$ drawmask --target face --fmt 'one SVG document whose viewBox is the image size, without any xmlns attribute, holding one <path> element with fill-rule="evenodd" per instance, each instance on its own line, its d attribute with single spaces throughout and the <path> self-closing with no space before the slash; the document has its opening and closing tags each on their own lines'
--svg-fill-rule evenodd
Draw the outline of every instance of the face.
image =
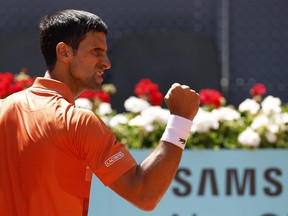
<svg viewBox="0 0 288 216">
<path fill-rule="evenodd" d="M 70 72 L 71 83 L 73 83 L 73 87 L 75 91 L 79 91 L 80 92 L 84 90 L 97 91 L 99 90 L 103 81 L 102 76 L 105 70 L 110 68 L 111 64 L 107 55 L 107 51 L 106 36 L 103 32 L 88 32 L 84 40 L 80 42 L 78 49 L 75 51 L 71 61 L 70 68 L 69 72 Z"/>
</svg>

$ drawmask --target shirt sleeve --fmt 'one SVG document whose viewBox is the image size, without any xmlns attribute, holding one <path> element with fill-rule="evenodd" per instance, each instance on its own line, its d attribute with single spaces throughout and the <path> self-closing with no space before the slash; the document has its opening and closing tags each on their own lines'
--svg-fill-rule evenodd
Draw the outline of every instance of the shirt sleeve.
<svg viewBox="0 0 288 216">
<path fill-rule="evenodd" d="M 105 186 L 109 185 L 126 172 L 137 164 L 135 160 L 124 144 L 119 143 L 116 138 L 114 134 L 105 124 L 100 118 L 93 113 L 87 110 L 80 110 L 74 114 L 75 136 L 73 142 L 75 143 L 77 151 L 79 155 L 87 164 L 92 171 L 101 181 Z"/>
</svg>

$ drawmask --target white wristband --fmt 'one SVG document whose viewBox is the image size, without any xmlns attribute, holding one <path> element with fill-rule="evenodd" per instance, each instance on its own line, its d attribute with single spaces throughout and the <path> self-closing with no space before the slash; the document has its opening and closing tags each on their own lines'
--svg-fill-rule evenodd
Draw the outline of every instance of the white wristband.
<svg viewBox="0 0 288 216">
<path fill-rule="evenodd" d="M 170 115 L 168 120 L 166 128 L 161 138 L 162 141 L 165 141 L 173 144 L 181 148 L 182 149 L 184 149 L 187 141 L 188 135 L 189 137 L 191 127 L 192 125 L 192 121 L 188 119 L 175 115 Z"/>
</svg>

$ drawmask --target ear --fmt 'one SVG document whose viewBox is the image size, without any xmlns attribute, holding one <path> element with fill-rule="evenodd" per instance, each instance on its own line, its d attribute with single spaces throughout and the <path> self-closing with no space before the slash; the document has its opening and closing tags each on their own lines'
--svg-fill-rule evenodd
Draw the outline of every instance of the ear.
<svg viewBox="0 0 288 216">
<path fill-rule="evenodd" d="M 56 52 L 57 60 L 58 60 L 64 63 L 69 63 L 70 59 L 73 55 L 73 53 L 72 48 L 63 42 L 61 42 L 57 44 L 56 48 Z"/>
</svg>

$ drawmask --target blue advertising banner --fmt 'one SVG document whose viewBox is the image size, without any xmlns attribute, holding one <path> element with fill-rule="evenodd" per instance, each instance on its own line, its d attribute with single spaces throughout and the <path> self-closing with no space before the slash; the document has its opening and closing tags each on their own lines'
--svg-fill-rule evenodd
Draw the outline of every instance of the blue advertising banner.
<svg viewBox="0 0 288 216">
<path fill-rule="evenodd" d="M 101 182 L 94 176 L 92 181 L 90 205 L 89 210 L 89 216 L 113 216 L 117 215 L 124 216 L 229 216 L 288 216 L 288 150 L 220 150 L 216 151 L 210 150 L 185 150 L 183 154 L 182 160 L 175 177 L 165 196 L 155 210 L 151 212 L 145 212 L 138 209 L 117 195 L 108 187 L 103 186 Z M 137 161 L 141 162 L 152 150 L 132 150 L 131 152 Z"/>
</svg>

